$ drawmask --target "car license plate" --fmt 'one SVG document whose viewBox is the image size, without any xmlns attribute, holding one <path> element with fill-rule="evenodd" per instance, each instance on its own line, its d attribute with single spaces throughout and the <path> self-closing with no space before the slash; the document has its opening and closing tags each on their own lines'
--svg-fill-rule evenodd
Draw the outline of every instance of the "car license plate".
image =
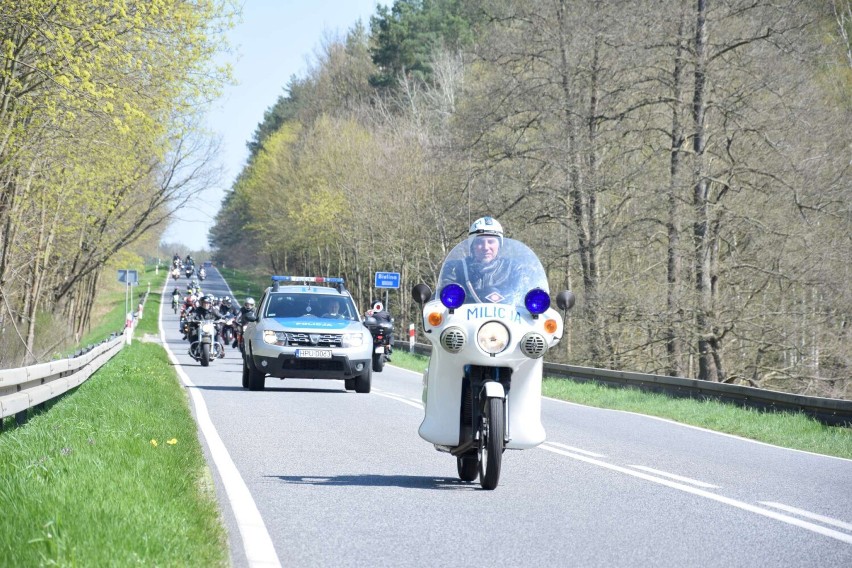
<svg viewBox="0 0 852 568">
<path fill-rule="evenodd" d="M 383 347 L 379 346 L 381 347 L 376 347 L 374 352 L 377 354 L 383 354 L 384 352 L 384 347 Z"/>
<path fill-rule="evenodd" d="M 297 349 L 296 352 L 296 358 L 313 358 L 328 359 L 332 358 L 332 351 L 327 349 Z"/>
</svg>

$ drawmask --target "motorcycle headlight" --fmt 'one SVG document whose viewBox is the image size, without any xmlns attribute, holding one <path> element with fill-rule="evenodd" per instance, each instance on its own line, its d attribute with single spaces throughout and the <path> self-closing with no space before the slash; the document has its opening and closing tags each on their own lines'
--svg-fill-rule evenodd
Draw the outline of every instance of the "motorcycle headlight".
<svg viewBox="0 0 852 568">
<path fill-rule="evenodd" d="M 477 334 L 477 342 L 482 350 L 487 353 L 493 355 L 501 352 L 507 347 L 509 340 L 509 332 L 505 325 L 496 321 L 490 321 L 481 326 Z"/>
<path fill-rule="evenodd" d="M 361 347 L 364 343 L 364 333 L 348 333 L 343 335 L 342 340 L 342 347 Z"/>
<path fill-rule="evenodd" d="M 202 324 L 201 329 L 203 333 L 212 334 L 210 335 L 214 334 L 215 329 L 215 325 L 212 323 L 207 322 L 209 323 L 206 323 Z"/>
</svg>

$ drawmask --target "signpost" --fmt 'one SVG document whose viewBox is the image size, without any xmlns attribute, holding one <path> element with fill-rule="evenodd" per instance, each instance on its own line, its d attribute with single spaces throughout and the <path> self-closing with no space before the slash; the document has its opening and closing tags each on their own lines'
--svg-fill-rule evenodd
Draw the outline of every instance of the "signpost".
<svg viewBox="0 0 852 568">
<path fill-rule="evenodd" d="M 125 291 L 125 311 L 126 317 L 131 323 L 131 331 L 132 329 L 132 315 L 129 311 L 129 299 L 130 287 L 138 284 L 138 271 L 125 269 L 126 270 L 118 269 L 118 281 L 126 284 Z"/>
<path fill-rule="evenodd" d="M 390 272 L 375 272 L 375 288 L 389 288 L 398 289 L 400 286 L 400 273 Z"/>
<path fill-rule="evenodd" d="M 375 272 L 375 288 L 380 289 L 385 289 L 385 309 L 389 311 L 389 289 L 398 289 L 400 286 L 400 273 L 394 272 Z"/>
</svg>

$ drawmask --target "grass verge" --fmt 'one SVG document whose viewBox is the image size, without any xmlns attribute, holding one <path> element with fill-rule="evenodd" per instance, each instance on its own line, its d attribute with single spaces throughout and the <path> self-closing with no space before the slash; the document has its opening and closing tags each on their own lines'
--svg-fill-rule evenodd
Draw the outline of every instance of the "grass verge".
<svg viewBox="0 0 852 568">
<path fill-rule="evenodd" d="M 703 401 L 669 397 L 661 394 L 647 393 L 631 388 L 615 388 L 588 382 L 579 382 L 556 378 L 545 378 L 542 387 L 544 396 L 595 407 L 634 412 L 663 418 L 724 433 L 731 434 L 783 447 L 852 459 L 852 428 L 826 426 L 802 414 L 765 412 L 714 401 Z M 393 352 L 393 364 L 417 372 L 423 372 L 428 364 L 428 357 L 406 353 L 398 349 Z"/>
<path fill-rule="evenodd" d="M 0 432 L 0 500 L 4 505 L 4 515 L 0 516 L 0 566 L 76 565 L 81 566 L 228 566 L 227 540 L 214 490 L 185 392 L 181 387 L 164 349 L 157 344 L 134 341 L 79 387 L 49 404 L 49 411 L 34 413 L 25 425 Z M 158 333 L 156 316 L 162 279 L 156 285 L 152 278 L 150 296 L 136 331 L 137 340 L 145 333 Z M 124 297 L 122 293 L 116 307 L 123 323 Z"/>
<path fill-rule="evenodd" d="M 218 268 L 219 272 L 226 281 L 239 304 L 243 304 L 247 296 L 253 298 L 257 301 L 265 289 L 271 285 L 270 274 L 257 274 L 242 270 L 230 268 Z"/>
</svg>

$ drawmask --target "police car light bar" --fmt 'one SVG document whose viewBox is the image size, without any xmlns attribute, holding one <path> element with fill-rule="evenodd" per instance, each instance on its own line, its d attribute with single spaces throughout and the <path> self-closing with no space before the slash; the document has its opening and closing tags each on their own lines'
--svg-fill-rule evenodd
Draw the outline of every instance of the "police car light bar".
<svg viewBox="0 0 852 568">
<path fill-rule="evenodd" d="M 339 277 L 316 277 L 294 276 L 280 276 L 274 275 L 271 277 L 273 282 L 287 282 L 310 283 L 344 283 L 344 279 Z"/>
</svg>

